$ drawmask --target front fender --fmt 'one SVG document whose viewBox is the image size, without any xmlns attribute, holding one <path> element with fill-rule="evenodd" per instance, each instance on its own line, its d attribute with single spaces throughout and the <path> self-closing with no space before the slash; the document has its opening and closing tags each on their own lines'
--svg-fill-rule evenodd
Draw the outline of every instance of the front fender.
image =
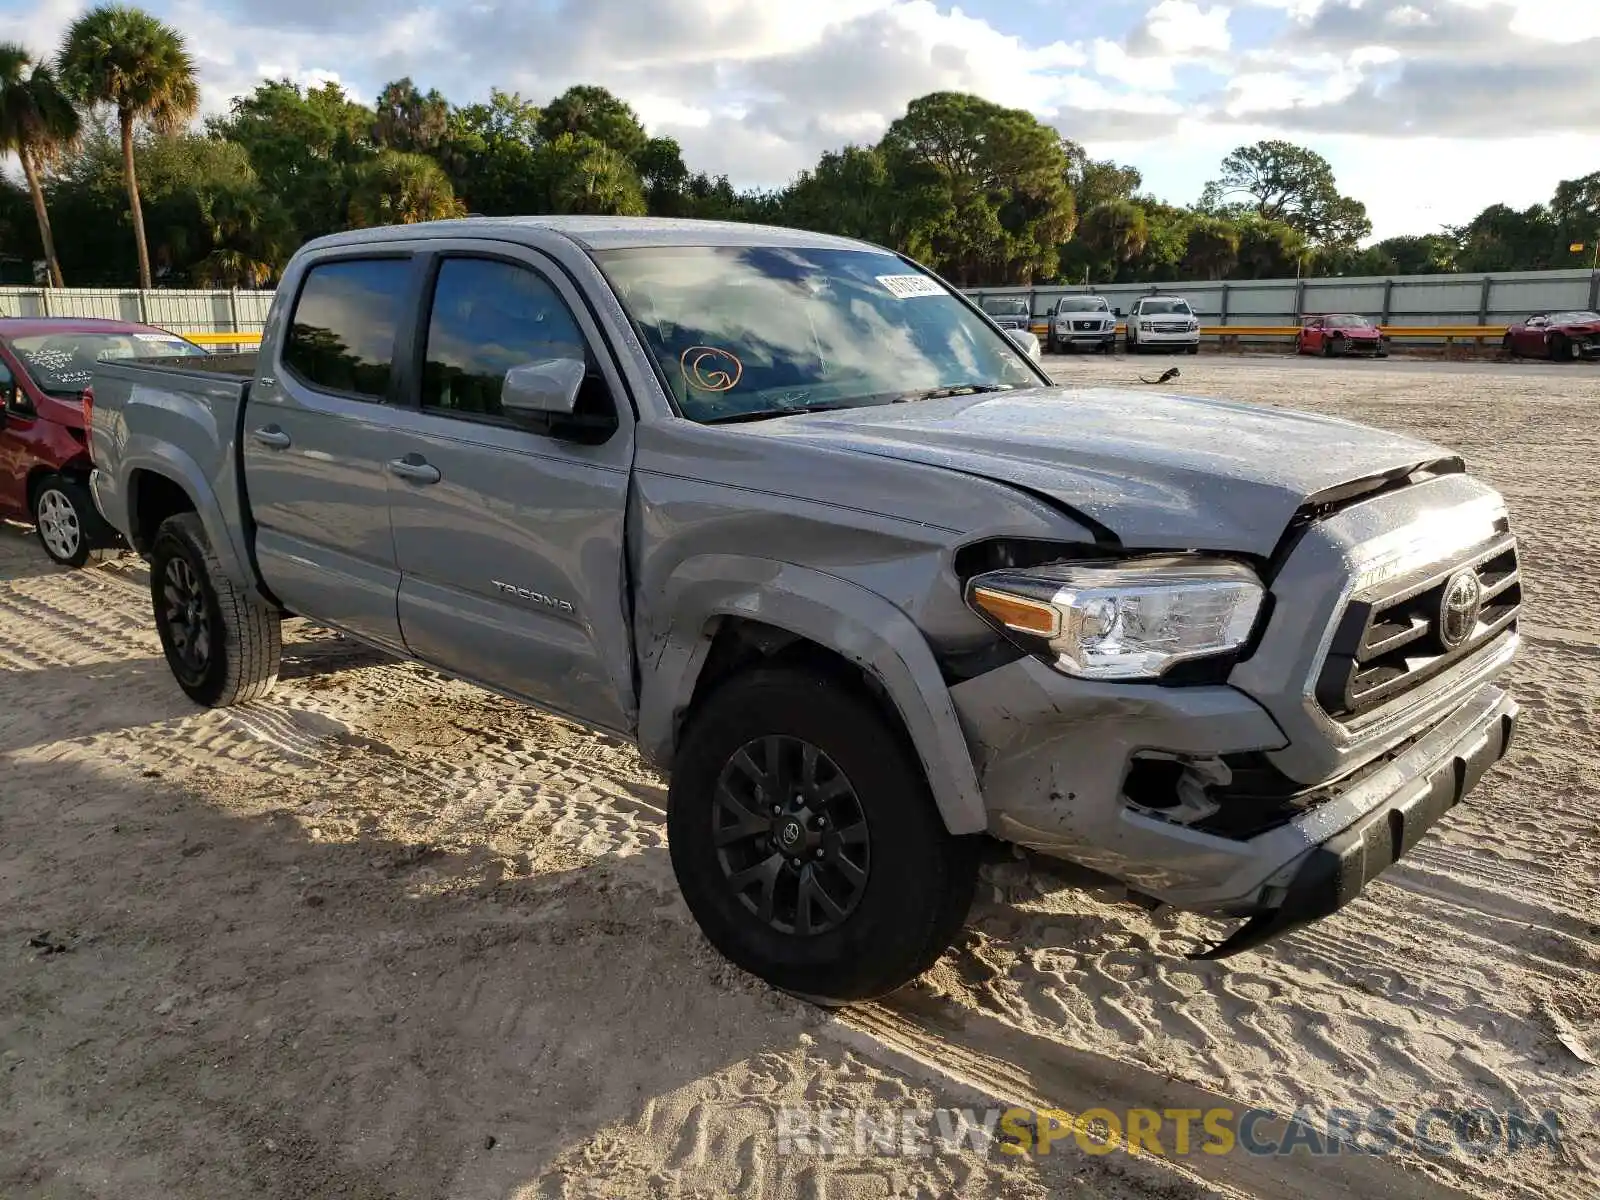
<svg viewBox="0 0 1600 1200">
<path fill-rule="evenodd" d="M 977 833 L 987 828 L 987 817 L 972 758 L 942 674 L 922 633 L 904 613 L 879 595 L 839 577 L 784 562 L 708 554 L 683 562 L 669 580 L 651 610 L 641 613 L 641 668 L 639 742 L 644 757 L 665 771 L 670 768 L 680 718 L 689 705 L 720 617 L 739 617 L 763 623 L 811 640 L 859 665 L 878 680 L 897 709 L 917 753 L 945 826 L 954 834 Z"/>
<path fill-rule="evenodd" d="M 166 441 L 131 442 L 122 458 L 117 483 L 127 527 L 122 530 L 130 545 L 134 545 L 133 532 L 139 526 L 138 498 L 132 486 L 137 471 L 147 471 L 165 477 L 180 486 L 192 502 L 205 530 L 210 545 L 224 571 L 233 583 L 254 591 L 254 574 L 248 567 L 243 548 L 236 542 L 223 513 L 219 499 L 204 472 L 191 456 Z"/>
</svg>

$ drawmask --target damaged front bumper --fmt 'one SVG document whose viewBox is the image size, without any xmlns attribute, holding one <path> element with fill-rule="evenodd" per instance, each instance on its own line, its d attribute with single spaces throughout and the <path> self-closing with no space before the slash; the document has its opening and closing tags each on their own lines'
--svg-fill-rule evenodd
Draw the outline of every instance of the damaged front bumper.
<svg viewBox="0 0 1600 1200">
<path fill-rule="evenodd" d="M 1407 853 L 1436 822 L 1462 799 L 1509 749 L 1519 717 L 1519 705 L 1501 690 L 1490 685 L 1445 721 L 1354 786 L 1377 801 L 1361 819 L 1313 848 L 1290 868 L 1286 886 L 1268 888 L 1260 910 L 1220 944 L 1191 957 L 1206 959 L 1227 958 L 1329 915 L 1353 900 L 1367 884 Z"/>
<path fill-rule="evenodd" d="M 1483 684 L 1408 740 L 1334 781 L 1293 791 L 1266 814 L 1239 812 L 1259 800 L 1198 783 L 1230 776 L 1227 764 L 1258 761 L 1287 742 L 1267 710 L 1235 687 L 1105 684 L 1067 679 L 1035 659 L 1022 659 L 950 689 L 976 762 L 994 836 L 1095 869 L 1164 904 L 1213 916 L 1247 918 L 1245 925 L 1204 957 L 1227 957 L 1333 912 L 1403 854 L 1506 752 L 1517 718 L 1517 704 L 1496 686 Z M 1131 799 L 1133 772 L 1153 758 L 1193 772 L 1186 799 L 1165 810 Z M 1220 801 L 1197 809 L 1194 798 L 1214 794 Z"/>
</svg>

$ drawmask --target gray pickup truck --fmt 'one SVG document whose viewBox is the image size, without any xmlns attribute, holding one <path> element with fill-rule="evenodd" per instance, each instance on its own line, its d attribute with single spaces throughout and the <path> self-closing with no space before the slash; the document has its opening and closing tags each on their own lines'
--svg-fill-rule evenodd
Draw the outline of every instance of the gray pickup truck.
<svg viewBox="0 0 1600 1200">
<path fill-rule="evenodd" d="M 295 613 L 397 654 L 629 739 L 667 776 L 670 856 L 688 906 L 712 943 L 739 965 L 788 991 L 836 1003 L 888 992 L 934 963 L 965 920 L 987 836 L 1117 877 L 1137 897 L 1241 922 L 1198 956 L 1225 957 L 1336 910 L 1420 839 L 1507 749 L 1518 708 L 1493 682 L 1518 647 L 1519 561 L 1504 502 L 1444 448 L 1327 418 L 1150 392 L 1057 387 L 979 308 L 907 258 L 854 240 L 747 225 L 556 217 L 457 221 L 343 233 L 307 244 L 288 267 L 249 373 L 110 363 L 96 367 L 89 412 L 96 503 L 150 563 L 155 622 L 177 683 L 201 705 L 260 698 L 276 681 L 282 617 Z"/>
</svg>

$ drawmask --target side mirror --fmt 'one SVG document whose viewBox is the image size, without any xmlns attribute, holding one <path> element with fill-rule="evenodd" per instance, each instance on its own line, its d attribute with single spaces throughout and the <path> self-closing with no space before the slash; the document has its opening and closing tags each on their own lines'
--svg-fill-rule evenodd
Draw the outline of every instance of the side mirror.
<svg viewBox="0 0 1600 1200">
<path fill-rule="evenodd" d="M 501 407 L 505 415 L 515 417 L 571 416 L 575 410 L 580 390 L 587 372 L 586 364 L 581 359 L 553 358 L 520 365 L 507 371 L 502 384 Z"/>
</svg>

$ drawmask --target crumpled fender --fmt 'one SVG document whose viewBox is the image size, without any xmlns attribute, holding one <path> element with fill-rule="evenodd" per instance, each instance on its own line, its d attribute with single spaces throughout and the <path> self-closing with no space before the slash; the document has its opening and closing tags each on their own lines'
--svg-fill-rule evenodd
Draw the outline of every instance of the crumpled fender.
<svg viewBox="0 0 1600 1200">
<path fill-rule="evenodd" d="M 664 770 L 670 767 L 682 713 L 690 703 L 720 618 L 735 617 L 758 621 L 808 639 L 860 665 L 881 684 L 898 711 L 918 755 L 944 823 L 952 834 L 977 833 L 987 828 L 986 812 L 970 752 L 940 669 L 924 637 L 908 617 L 882 596 L 837 576 L 783 562 L 734 556 L 704 555 L 680 563 L 657 597 L 639 606 L 640 688 L 639 743 L 645 758 Z"/>
</svg>

